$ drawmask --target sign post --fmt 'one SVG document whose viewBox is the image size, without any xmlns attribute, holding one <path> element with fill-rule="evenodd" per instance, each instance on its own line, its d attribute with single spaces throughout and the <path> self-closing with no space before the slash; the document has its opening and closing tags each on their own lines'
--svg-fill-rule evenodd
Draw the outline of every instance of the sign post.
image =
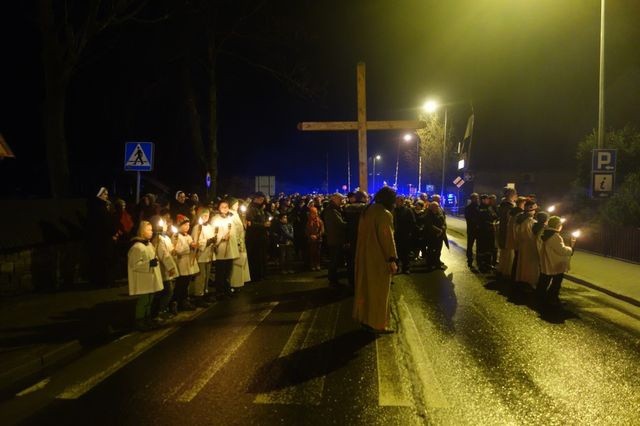
<svg viewBox="0 0 640 426">
<path fill-rule="evenodd" d="M 153 171 L 154 144 L 151 142 L 125 142 L 125 156 L 124 171 L 137 171 L 136 184 L 136 203 L 138 203 L 140 198 L 140 185 L 141 177 L 140 172 Z"/>
<path fill-rule="evenodd" d="M 591 197 L 599 199 L 608 198 L 613 194 L 614 190 L 615 175 L 617 156 L 617 150 L 613 149 L 594 149 L 592 155 L 592 168 L 591 191 Z"/>
</svg>

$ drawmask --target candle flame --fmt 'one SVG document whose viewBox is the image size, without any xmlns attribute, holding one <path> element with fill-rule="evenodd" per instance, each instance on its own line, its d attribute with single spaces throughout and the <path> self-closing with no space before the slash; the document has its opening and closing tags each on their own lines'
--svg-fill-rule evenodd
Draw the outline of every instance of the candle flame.
<svg viewBox="0 0 640 426">
<path fill-rule="evenodd" d="M 163 228 L 165 225 L 165 223 L 163 219 L 160 219 L 158 222 L 158 227 Z"/>
<path fill-rule="evenodd" d="M 564 218 L 560 218 L 560 222 L 564 224 L 566 221 L 566 219 Z"/>
<path fill-rule="evenodd" d="M 200 218 L 199 217 L 198 222 L 201 226 L 203 224 L 203 220 L 204 219 Z"/>
<path fill-rule="evenodd" d="M 547 211 L 551 213 L 555 211 L 556 210 L 556 206 L 554 205 L 552 205 L 548 207 L 547 210 Z"/>
<path fill-rule="evenodd" d="M 240 206 L 240 211 L 244 213 L 245 211 L 246 213 L 247 207 L 245 205 L 241 205 L 243 206 Z"/>
<path fill-rule="evenodd" d="M 579 230 L 573 231 L 571 235 L 575 238 L 576 238 L 580 237 L 581 233 L 581 231 Z"/>
<path fill-rule="evenodd" d="M 173 234 L 177 234 L 178 230 L 176 227 L 177 226 L 171 226 L 171 230 Z"/>
</svg>

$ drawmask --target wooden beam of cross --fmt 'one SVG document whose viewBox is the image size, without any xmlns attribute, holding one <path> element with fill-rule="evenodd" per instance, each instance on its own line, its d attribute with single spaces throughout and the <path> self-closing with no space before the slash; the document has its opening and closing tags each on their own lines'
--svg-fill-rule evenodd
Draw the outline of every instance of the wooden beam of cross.
<svg viewBox="0 0 640 426">
<path fill-rule="evenodd" d="M 392 121 L 367 121 L 366 114 L 366 92 L 365 63 L 360 61 L 357 65 L 357 104 L 358 120 L 347 122 L 302 122 L 298 124 L 298 129 L 302 131 L 347 131 L 358 130 L 358 136 L 359 179 L 359 186 L 361 190 L 368 191 L 367 130 L 379 130 L 418 129 L 426 127 L 425 121 L 412 121 L 408 120 Z"/>
</svg>

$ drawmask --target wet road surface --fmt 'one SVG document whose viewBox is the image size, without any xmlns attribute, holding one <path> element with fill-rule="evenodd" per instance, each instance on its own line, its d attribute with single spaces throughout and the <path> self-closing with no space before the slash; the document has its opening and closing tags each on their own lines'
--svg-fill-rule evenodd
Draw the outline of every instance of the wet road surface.
<svg viewBox="0 0 640 426">
<path fill-rule="evenodd" d="M 555 311 L 538 313 L 529 294 L 514 294 L 508 286 L 468 271 L 463 252 L 454 245 L 442 256 L 449 269 L 429 273 L 416 266 L 413 274 L 396 276 L 392 288 L 392 324 L 399 332 L 376 338 L 360 329 L 351 319 L 352 299 L 347 292 L 326 287 L 326 275 L 311 272 L 273 277 L 268 281 L 250 285 L 231 301 L 217 304 L 185 326 L 129 336 L 51 376 L 50 380 L 2 406 L 3 418 L 21 419 L 26 424 L 236 424 L 240 425 L 311 424 L 387 425 L 452 424 L 640 424 L 640 310 L 578 285 L 567 283 L 563 289 L 564 308 Z"/>
</svg>

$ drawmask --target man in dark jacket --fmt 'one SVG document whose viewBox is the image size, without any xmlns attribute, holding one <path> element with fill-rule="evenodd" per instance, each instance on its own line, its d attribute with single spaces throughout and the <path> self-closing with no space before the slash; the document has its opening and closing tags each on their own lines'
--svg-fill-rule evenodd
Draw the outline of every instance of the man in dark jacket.
<svg viewBox="0 0 640 426">
<path fill-rule="evenodd" d="M 326 240 L 329 256 L 328 277 L 330 286 L 335 286 L 339 285 L 338 276 L 338 269 L 340 265 L 344 265 L 344 247 L 346 240 L 346 223 L 342 215 L 341 209 L 343 197 L 341 194 L 337 193 L 331 196 L 328 204 L 324 211 L 324 220 Z"/>
<path fill-rule="evenodd" d="M 434 201 L 429 203 L 429 207 L 424 217 L 424 231 L 427 245 L 426 254 L 426 264 L 428 272 L 438 269 L 446 269 L 446 267 L 441 261 L 440 257 L 443 243 L 447 240 L 446 229 L 446 219 L 443 210 L 437 202 Z"/>
<path fill-rule="evenodd" d="M 271 226 L 271 222 L 264 208 L 266 199 L 265 193 L 257 192 L 254 197 L 252 202 L 249 207 L 246 216 L 247 227 L 246 234 L 246 245 L 252 283 L 260 281 L 265 277 L 267 264 L 268 238 L 268 230 Z"/>
<path fill-rule="evenodd" d="M 488 272 L 492 269 L 493 263 L 493 259 L 495 248 L 495 225 L 498 218 L 497 214 L 491 205 L 491 200 L 488 195 L 484 194 L 480 197 L 481 203 L 479 213 L 478 238 L 477 247 L 478 251 L 477 257 L 479 270 L 484 273 Z"/>
<path fill-rule="evenodd" d="M 499 223 L 497 241 L 499 249 L 499 262 L 497 270 L 498 277 L 509 276 L 512 262 L 513 260 L 513 248 L 508 248 L 506 243 L 507 239 L 509 213 L 515 206 L 515 202 L 517 194 L 515 189 L 506 187 L 503 192 L 503 198 L 500 203 L 497 210 Z"/>
<path fill-rule="evenodd" d="M 356 191 L 353 195 L 354 202 L 346 205 L 343 210 L 343 217 L 346 223 L 346 259 L 349 285 L 353 290 L 355 282 L 355 259 L 359 220 L 361 215 L 367 205 L 368 199 L 368 195 L 362 191 Z"/>
<path fill-rule="evenodd" d="M 403 196 L 396 196 L 396 206 L 393 213 L 394 217 L 394 233 L 397 250 L 401 268 L 401 273 L 408 274 L 410 273 L 410 261 L 409 257 L 413 235 L 416 227 L 416 220 L 413 211 L 405 205 L 405 201 Z"/>
<path fill-rule="evenodd" d="M 470 203 L 465 208 L 464 212 L 467 231 L 467 248 L 466 252 L 467 258 L 467 263 L 469 268 L 473 268 L 473 247 L 478 237 L 479 219 L 480 212 L 479 203 L 479 195 L 476 193 L 472 193 L 470 197 Z M 478 251 L 477 246 L 475 251 Z"/>
</svg>

